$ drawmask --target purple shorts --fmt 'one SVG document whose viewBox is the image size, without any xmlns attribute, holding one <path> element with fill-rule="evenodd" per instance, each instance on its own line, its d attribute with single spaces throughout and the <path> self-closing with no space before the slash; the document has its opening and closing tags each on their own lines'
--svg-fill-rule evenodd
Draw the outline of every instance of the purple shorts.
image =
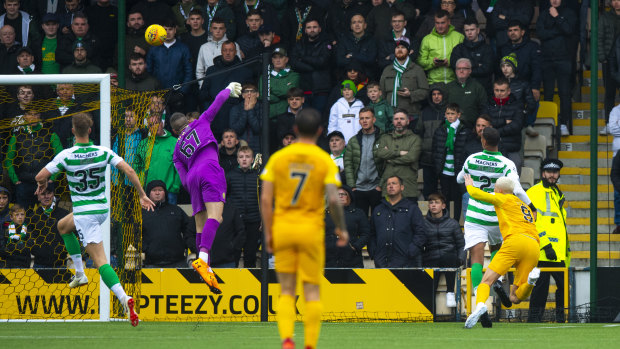
<svg viewBox="0 0 620 349">
<path fill-rule="evenodd" d="M 227 190 L 225 175 L 224 171 L 221 167 L 218 162 L 210 161 L 205 161 L 193 166 L 187 174 L 187 184 L 192 203 L 193 215 L 205 210 L 205 203 L 210 202 L 225 202 L 226 188 Z"/>
</svg>

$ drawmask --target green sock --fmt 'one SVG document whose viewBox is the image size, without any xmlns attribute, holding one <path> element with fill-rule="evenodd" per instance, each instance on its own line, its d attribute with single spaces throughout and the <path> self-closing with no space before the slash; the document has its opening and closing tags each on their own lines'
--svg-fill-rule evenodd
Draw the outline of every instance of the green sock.
<svg viewBox="0 0 620 349">
<path fill-rule="evenodd" d="M 482 264 L 478 263 L 474 263 L 472 264 L 471 273 L 472 289 L 476 288 L 480 283 L 482 279 L 483 275 L 482 268 L 483 270 L 483 268 Z"/>
<path fill-rule="evenodd" d="M 499 250 L 494 250 L 496 251 L 492 251 L 490 255 L 490 260 L 492 261 L 494 257 Z"/>
<path fill-rule="evenodd" d="M 113 269 L 109 264 L 104 264 L 106 265 L 102 265 L 99 269 L 99 272 L 104 282 L 108 288 L 112 289 L 112 286 L 120 283 L 119 279 L 116 273 Z"/>
<path fill-rule="evenodd" d="M 81 251 L 79 242 L 77 238 L 74 233 L 70 233 L 61 235 L 68 253 L 70 256 L 77 255 L 81 255 Z"/>
</svg>

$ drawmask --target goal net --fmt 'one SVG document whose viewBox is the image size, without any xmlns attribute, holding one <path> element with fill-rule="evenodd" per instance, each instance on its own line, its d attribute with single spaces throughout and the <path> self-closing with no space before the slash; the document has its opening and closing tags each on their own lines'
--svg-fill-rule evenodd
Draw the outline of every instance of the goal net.
<svg viewBox="0 0 620 349">
<path fill-rule="evenodd" d="M 144 173 L 148 168 L 158 123 L 151 121 L 164 117 L 163 104 L 166 91 L 138 92 L 111 87 L 108 74 L 83 75 L 0 76 L 0 138 L 2 169 L 0 199 L 0 320 L 105 320 L 124 317 L 120 304 L 101 281 L 92 260 L 85 252 L 83 256 L 89 284 L 75 289 L 68 289 L 73 267 L 57 228 L 57 221 L 72 211 L 69 186 L 64 172 L 54 176 L 50 192 L 35 196 L 36 183 L 33 178 L 57 153 L 73 145 L 74 139 L 71 130 L 71 117 L 78 113 L 88 112 L 93 118 L 91 141 L 111 148 L 128 162 L 144 181 Z M 141 228 L 141 208 L 134 188 L 124 175 L 115 169 L 107 170 L 106 175 L 107 198 L 110 204 L 109 219 L 102 227 L 105 248 L 109 262 L 116 271 L 127 294 L 133 295 L 139 310 L 141 273 L 139 260 L 142 249 Z M 84 178 L 87 185 L 92 178 Z"/>
</svg>

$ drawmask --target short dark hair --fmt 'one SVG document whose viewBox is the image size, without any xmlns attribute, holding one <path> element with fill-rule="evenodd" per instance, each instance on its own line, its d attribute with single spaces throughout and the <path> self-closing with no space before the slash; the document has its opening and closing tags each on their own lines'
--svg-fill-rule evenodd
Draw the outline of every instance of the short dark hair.
<svg viewBox="0 0 620 349">
<path fill-rule="evenodd" d="M 486 127 L 482 132 L 482 136 L 488 145 L 492 147 L 495 147 L 499 145 L 500 139 L 499 131 L 494 128 L 490 127 Z"/>
<path fill-rule="evenodd" d="M 312 137 L 315 136 L 320 127 L 321 123 L 321 115 L 316 109 L 312 108 L 303 108 L 297 115 L 295 121 L 295 125 L 300 136 Z"/>
<path fill-rule="evenodd" d="M 362 113 L 363 112 L 369 112 L 373 114 L 374 117 L 375 113 L 375 112 L 373 108 L 371 107 L 364 107 L 360 109 L 358 115 Z"/>
<path fill-rule="evenodd" d="M 202 17 L 204 20 L 204 15 L 202 11 L 202 10 L 194 8 L 190 11 L 189 16 L 194 15 L 198 15 Z"/>
<path fill-rule="evenodd" d="M 297 97 L 304 97 L 304 92 L 301 88 L 295 87 L 293 87 L 288 90 L 286 95 L 288 100 L 288 98 Z"/>
<path fill-rule="evenodd" d="M 446 11 L 442 9 L 439 9 L 435 12 L 434 17 L 434 18 L 438 18 L 449 17 L 449 12 Z"/>
<path fill-rule="evenodd" d="M 393 115 L 397 114 L 398 113 L 403 113 L 408 116 L 409 114 L 407 110 L 403 108 L 397 108 L 393 110 Z"/>
<path fill-rule="evenodd" d="M 438 192 L 437 192 L 430 194 L 428 197 L 428 201 L 439 200 L 444 204 L 446 204 L 446 199 L 444 195 Z"/>
<path fill-rule="evenodd" d="M 524 23 L 519 20 L 515 19 L 513 19 L 508 22 L 507 28 L 509 28 L 517 26 L 522 30 L 526 30 L 527 29 Z"/>
<path fill-rule="evenodd" d="M 141 60 L 145 60 L 145 58 L 142 54 L 135 52 L 131 52 L 129 56 L 129 61 L 127 63 L 129 64 L 133 59 L 134 61 Z"/>
<path fill-rule="evenodd" d="M 73 14 L 73 17 L 71 21 L 72 24 L 74 20 L 75 21 L 76 18 L 81 18 L 85 20 L 88 24 L 88 19 L 87 15 L 83 12 L 82 11 L 78 11 Z"/>
<path fill-rule="evenodd" d="M 255 83 L 253 82 L 247 82 L 243 84 L 242 85 L 242 90 L 249 89 L 247 88 L 252 88 L 257 89 L 257 87 Z"/>
<path fill-rule="evenodd" d="M 391 175 L 393 176 L 389 176 L 386 180 L 386 182 L 391 178 L 396 178 L 399 182 L 400 185 L 403 185 L 403 180 L 400 176 L 396 175 Z"/>
<path fill-rule="evenodd" d="M 464 24 L 465 25 L 476 25 L 477 28 L 479 26 L 479 22 L 477 20 L 474 16 L 469 16 L 465 19 Z"/>
<path fill-rule="evenodd" d="M 391 18 L 392 18 L 403 15 L 402 16 L 405 18 L 406 21 L 406 17 L 405 15 L 402 11 L 393 8 L 391 11 Z"/>
<path fill-rule="evenodd" d="M 230 132 L 235 134 L 235 137 L 239 138 L 238 137 L 237 133 L 234 129 L 230 128 L 225 129 L 222 133 L 223 136 L 224 133 L 228 133 Z"/>
<path fill-rule="evenodd" d="M 375 81 L 370 81 L 366 86 L 367 89 L 371 89 L 369 88 L 376 87 L 380 89 L 378 90 L 381 90 L 381 86 L 380 86 L 379 82 Z"/>
<path fill-rule="evenodd" d="M 221 44 L 221 48 L 222 47 L 225 45 L 231 45 L 231 44 L 235 46 L 235 50 L 236 49 L 236 45 L 234 41 L 230 40 L 227 40 Z"/>
<path fill-rule="evenodd" d="M 494 80 L 493 84 L 496 85 L 508 85 L 509 87 L 510 83 L 509 81 L 506 77 L 502 76 L 499 76 Z"/>
<path fill-rule="evenodd" d="M 446 106 L 446 110 L 448 110 L 448 109 L 456 112 L 457 113 L 461 113 L 460 107 L 457 103 L 451 102 L 453 103 L 448 103 Z"/>
<path fill-rule="evenodd" d="M 304 29 L 306 25 L 307 24 L 311 22 L 318 22 L 316 23 L 320 26 L 318 27 L 322 27 L 322 25 L 321 20 L 315 17 L 310 17 L 304 21 Z"/>
<path fill-rule="evenodd" d="M 247 14 L 246 17 L 246 19 L 251 16 L 253 15 L 257 15 L 261 17 L 262 20 L 263 18 L 262 13 L 257 9 L 250 9 Z"/>
<path fill-rule="evenodd" d="M 176 28 L 176 21 L 172 18 L 166 17 L 168 18 L 163 19 L 161 25 L 162 26 L 165 28 Z"/>
<path fill-rule="evenodd" d="M 144 17 L 143 12 L 139 10 L 134 7 L 131 8 L 131 9 L 127 11 L 127 17 L 128 17 L 133 14 L 138 13 L 143 17 Z"/>
<path fill-rule="evenodd" d="M 211 21 L 210 23 L 213 24 L 213 23 L 222 24 L 226 24 L 225 20 L 221 17 L 214 17 Z"/>
<path fill-rule="evenodd" d="M 476 119 L 477 122 L 477 119 L 482 119 L 490 123 L 492 122 L 491 119 L 491 117 L 487 114 L 483 114 L 479 115 Z"/>
</svg>

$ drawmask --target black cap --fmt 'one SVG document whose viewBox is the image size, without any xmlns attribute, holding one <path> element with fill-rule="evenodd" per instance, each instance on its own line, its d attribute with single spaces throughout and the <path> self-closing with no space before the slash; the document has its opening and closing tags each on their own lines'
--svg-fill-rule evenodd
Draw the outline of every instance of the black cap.
<svg viewBox="0 0 620 349">
<path fill-rule="evenodd" d="M 46 13 L 42 18 L 42 22 L 40 23 L 54 22 L 59 23 L 59 19 L 57 15 L 54 13 Z"/>
<path fill-rule="evenodd" d="M 260 26 L 258 30 L 257 29 L 258 34 L 267 34 L 273 32 L 275 32 L 274 31 L 269 24 L 264 24 Z"/>
<path fill-rule="evenodd" d="M 346 191 L 349 197 L 351 204 L 353 204 L 354 200 L 353 192 L 351 188 L 348 186 L 344 184 L 342 184 L 340 189 L 342 189 Z"/>
<path fill-rule="evenodd" d="M 337 136 L 343 139 L 344 140 L 345 138 L 342 132 L 338 131 L 333 131 L 327 135 L 328 142 L 329 141 L 330 141 L 332 137 Z"/>
<path fill-rule="evenodd" d="M 18 49 L 17 53 L 17 57 L 18 56 L 24 52 L 26 52 L 31 55 L 33 55 L 33 50 L 26 46 L 22 46 L 22 47 Z"/>
<path fill-rule="evenodd" d="M 73 43 L 72 50 L 75 51 L 75 49 L 79 48 L 83 48 L 87 51 L 89 51 L 90 48 L 86 42 L 80 39 L 78 39 Z"/>
<path fill-rule="evenodd" d="M 557 159 L 553 159 L 547 158 L 541 164 L 541 170 L 544 171 L 560 171 L 560 170 L 563 166 L 563 162 Z"/>
</svg>

